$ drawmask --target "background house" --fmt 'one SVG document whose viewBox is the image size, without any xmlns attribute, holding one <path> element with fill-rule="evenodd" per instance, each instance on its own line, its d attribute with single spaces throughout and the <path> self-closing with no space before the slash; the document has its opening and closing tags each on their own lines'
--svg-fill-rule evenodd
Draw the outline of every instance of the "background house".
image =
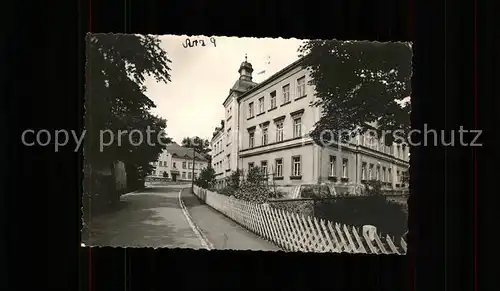
<svg viewBox="0 0 500 291">
<path fill-rule="evenodd" d="M 164 177 L 174 181 L 191 181 L 193 178 L 193 165 L 194 167 L 194 179 L 198 178 L 201 171 L 208 166 L 208 160 L 205 155 L 196 153 L 193 162 L 193 149 L 182 147 L 176 143 L 172 143 L 166 147 L 166 148 L 160 155 L 157 161 L 153 163 L 154 169 L 152 173 L 148 176 L 149 178 L 156 177 Z"/>
</svg>

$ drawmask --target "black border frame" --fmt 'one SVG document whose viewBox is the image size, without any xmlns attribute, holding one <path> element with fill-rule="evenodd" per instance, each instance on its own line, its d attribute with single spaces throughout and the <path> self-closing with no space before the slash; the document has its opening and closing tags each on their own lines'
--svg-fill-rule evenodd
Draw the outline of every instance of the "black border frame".
<svg viewBox="0 0 500 291">
<path fill-rule="evenodd" d="M 4 27 L 20 29 L 5 34 L 3 73 L 13 81 L 5 82 L 1 119 L 3 128 L 2 155 L 12 163 L 4 168 L 2 196 L 4 201 L 2 210 L 7 249 L 4 253 L 7 272 L 1 284 L 8 290 L 16 290 L 34 282 L 17 277 L 41 278 L 39 285 L 54 290 L 76 290 L 76 283 L 84 290 L 133 290 L 159 290 L 177 286 L 184 289 L 239 288 L 280 289 L 315 289 L 346 288 L 376 290 L 413 290 L 474 288 L 474 262 L 475 193 L 487 194 L 487 183 L 495 181 L 493 173 L 483 170 L 485 160 L 474 160 L 473 148 L 448 148 L 446 163 L 443 148 L 426 148 L 412 149 L 409 256 L 387 256 L 245 252 L 95 248 L 91 250 L 79 247 L 79 198 L 74 193 L 81 189 L 80 172 L 82 157 L 65 148 L 57 154 L 48 148 L 22 147 L 19 134 L 25 129 L 75 129 L 82 126 L 84 80 L 84 37 L 87 32 L 124 32 L 166 34 L 196 34 L 238 36 L 355 39 L 387 41 L 394 40 L 414 40 L 414 75 L 412 101 L 412 124 L 421 128 L 424 121 L 434 128 L 456 128 L 460 125 L 474 129 L 475 102 L 480 94 L 488 96 L 486 91 L 475 92 L 474 60 L 493 69 L 498 57 L 488 56 L 485 48 L 479 55 L 473 44 L 482 43 L 482 33 L 476 41 L 474 33 L 479 22 L 475 3 L 444 3 L 432 1 L 389 1 L 359 4 L 352 1 L 336 2 L 305 2 L 298 11 L 296 5 L 285 1 L 222 2 L 208 1 L 168 1 L 159 6 L 127 0 L 118 4 L 93 1 L 61 1 L 54 7 L 16 2 L 18 11 L 6 14 Z M 482 113 L 476 122 L 486 130 L 499 116 Z M 480 67 L 478 74 L 484 90 L 495 90 L 494 84 Z M 482 110 L 499 108 L 497 98 L 494 104 L 483 101 L 478 105 Z M 495 131 L 487 131 L 484 136 L 490 146 L 496 144 Z M 487 146 L 477 151 L 486 152 L 490 161 L 497 151 Z M 474 179 L 483 182 L 475 191 Z M 78 33 L 66 31 L 71 25 Z M 18 12 L 26 12 L 26 16 L 20 17 Z M 495 25 L 489 24 L 490 33 Z M 484 9 L 490 13 L 495 9 Z"/>
</svg>

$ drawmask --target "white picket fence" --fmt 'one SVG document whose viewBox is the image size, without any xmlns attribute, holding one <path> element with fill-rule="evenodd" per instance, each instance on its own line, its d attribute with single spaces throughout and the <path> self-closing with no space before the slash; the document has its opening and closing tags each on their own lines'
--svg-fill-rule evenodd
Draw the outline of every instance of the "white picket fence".
<svg viewBox="0 0 500 291">
<path fill-rule="evenodd" d="M 406 254 L 407 248 L 406 242 L 401 238 L 399 246 L 387 235 L 383 236 L 375 233 L 373 241 L 365 234 L 361 234 L 360 229 L 312 217 L 307 217 L 275 208 L 265 204 L 255 204 L 223 195 L 194 186 L 194 194 L 208 205 L 249 230 L 287 251 L 316 252 L 341 252 L 371 254 Z"/>
</svg>

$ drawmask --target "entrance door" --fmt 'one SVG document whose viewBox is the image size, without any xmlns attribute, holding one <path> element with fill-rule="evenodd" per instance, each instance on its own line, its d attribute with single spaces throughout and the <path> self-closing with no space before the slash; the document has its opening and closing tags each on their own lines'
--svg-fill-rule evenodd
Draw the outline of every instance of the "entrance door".
<svg viewBox="0 0 500 291">
<path fill-rule="evenodd" d="M 177 179 L 177 174 L 171 174 L 172 178 L 172 182 L 173 180 L 175 182 Z"/>
</svg>

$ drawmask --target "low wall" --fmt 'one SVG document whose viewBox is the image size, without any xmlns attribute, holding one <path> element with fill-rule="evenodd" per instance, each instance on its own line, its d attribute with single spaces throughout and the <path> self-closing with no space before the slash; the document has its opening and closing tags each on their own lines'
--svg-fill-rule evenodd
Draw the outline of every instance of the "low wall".
<svg viewBox="0 0 500 291">
<path fill-rule="evenodd" d="M 323 219 L 319 220 L 315 217 L 302 215 L 281 209 L 276 209 L 268 204 L 256 204 L 240 200 L 194 186 L 194 194 L 208 205 L 249 230 L 287 251 L 318 252 L 341 252 L 375 254 L 405 254 L 407 247 L 403 237 L 396 240 L 387 235 L 375 234 L 369 237 L 367 233 L 361 232 L 359 228 L 336 223 Z"/>
</svg>

